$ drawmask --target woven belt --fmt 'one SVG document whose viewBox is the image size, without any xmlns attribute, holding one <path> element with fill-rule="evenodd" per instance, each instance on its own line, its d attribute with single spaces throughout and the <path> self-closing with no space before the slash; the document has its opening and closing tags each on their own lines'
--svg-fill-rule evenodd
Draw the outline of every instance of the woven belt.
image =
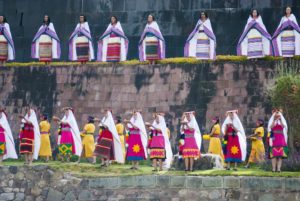
<svg viewBox="0 0 300 201">
<path fill-rule="evenodd" d="M 49 132 L 40 132 L 40 134 L 49 134 Z"/>
<path fill-rule="evenodd" d="M 63 127 L 65 128 L 61 128 L 61 131 L 70 131 L 71 129 L 72 128 Z"/>
<path fill-rule="evenodd" d="M 214 134 L 210 137 L 219 138 L 221 136 L 218 134 Z"/>
</svg>

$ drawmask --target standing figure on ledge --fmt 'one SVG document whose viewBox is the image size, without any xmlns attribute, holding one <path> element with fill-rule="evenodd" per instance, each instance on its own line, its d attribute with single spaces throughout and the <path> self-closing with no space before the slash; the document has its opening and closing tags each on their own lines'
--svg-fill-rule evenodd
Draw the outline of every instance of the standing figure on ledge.
<svg viewBox="0 0 300 201">
<path fill-rule="evenodd" d="M 47 14 L 46 16 L 45 14 L 42 26 L 39 29 L 37 33 L 36 33 L 32 42 L 31 51 L 31 57 L 36 59 L 40 59 L 38 60 L 47 64 L 51 62 L 53 58 L 54 59 L 59 59 L 61 54 L 60 41 L 57 35 L 52 22 L 51 23 L 50 18 Z"/>
<path fill-rule="evenodd" d="M 238 116 L 237 115 L 238 110 L 233 110 L 231 111 L 227 111 L 226 116 L 227 114 L 227 116 L 222 126 L 222 131 L 224 136 L 224 140 L 226 145 L 225 149 L 225 161 L 227 164 L 227 170 L 230 170 L 230 163 L 234 163 L 235 165 L 233 169 L 235 171 L 237 171 L 237 163 L 240 163 L 246 160 L 246 138 L 244 129 L 240 120 Z"/>
<path fill-rule="evenodd" d="M 13 159 L 17 159 L 18 157 L 16 153 L 14 140 L 10 126 L 8 122 L 6 112 L 5 114 L 5 109 L 1 108 L 0 111 L 0 166 L 2 163 L 2 161 L 9 158 Z"/>
<path fill-rule="evenodd" d="M 81 157 L 82 147 L 80 133 L 72 108 L 68 107 L 67 107 L 63 109 L 65 113 L 63 118 L 61 120 L 57 117 L 53 117 L 54 120 L 58 121 L 59 125 L 59 139 L 58 137 L 59 152 L 62 158 L 62 161 L 66 160 L 68 162 L 70 161 L 70 157 L 74 154 Z"/>
<path fill-rule="evenodd" d="M 250 163 L 261 163 L 265 161 L 265 149 L 263 141 L 264 133 L 264 122 L 262 119 L 258 119 L 256 123 L 256 129 L 254 130 L 254 134 L 251 135 L 246 138 L 249 138 L 251 140 L 252 144 L 251 151 L 247 165 L 246 164 L 245 168 L 249 168 Z"/>
<path fill-rule="evenodd" d="M 108 26 L 106 30 L 99 39 L 98 44 L 98 46 L 97 61 L 106 62 L 116 62 L 125 61 L 127 56 L 128 50 L 128 46 L 129 42 L 127 37 L 125 35 L 121 25 L 117 18 L 118 17 L 112 16 L 111 18 L 111 22 Z"/>
<path fill-rule="evenodd" d="M 79 164 L 82 157 L 90 159 L 91 157 L 93 165 L 96 161 L 94 159 L 93 155 L 95 148 L 94 135 L 95 131 L 94 118 L 95 117 L 89 116 L 81 134 L 80 134 L 82 138 L 82 145 L 83 149 L 81 155 L 77 161 Z"/>
<path fill-rule="evenodd" d="M 287 158 L 288 154 L 288 134 L 287 136 L 288 128 L 287 123 L 280 110 L 273 110 L 273 113 L 268 123 L 268 132 L 270 132 L 270 137 L 269 141 L 270 149 L 269 151 L 270 157 L 272 161 L 272 172 L 281 172 L 282 160 L 283 158 Z"/>
<path fill-rule="evenodd" d="M 40 125 L 39 123 L 40 128 L 41 140 L 41 145 L 39 153 L 39 156 L 44 157 L 46 158 L 46 162 L 50 161 L 49 160 L 49 156 L 50 158 L 52 155 L 51 145 L 50 140 L 50 130 L 51 126 L 48 120 L 47 114 L 43 114 L 41 120 Z"/>
<path fill-rule="evenodd" d="M 0 15 L 0 65 L 4 64 L 7 61 L 16 59 L 15 58 L 15 51 L 14 44 L 11 33 L 9 24 L 8 24 L 5 16 L 4 15 Z"/>
<path fill-rule="evenodd" d="M 114 160 L 119 163 L 123 164 L 125 162 L 124 159 L 123 155 L 121 142 L 118 134 L 116 128 L 112 114 L 110 110 L 106 110 L 105 115 L 102 119 L 100 125 L 104 127 L 98 140 L 95 151 L 95 156 L 99 156 L 101 158 L 102 162 L 101 166 L 109 166 L 109 164 L 110 160 Z"/>
<path fill-rule="evenodd" d="M 215 154 L 220 156 L 222 160 L 222 162 L 224 161 L 224 157 L 221 142 L 221 132 L 220 121 L 219 117 L 216 117 L 212 120 L 214 124 L 213 125 L 211 128 L 210 135 L 210 139 L 209 144 L 208 153 Z"/>
<path fill-rule="evenodd" d="M 33 159 L 37 160 L 39 154 L 41 141 L 40 136 L 40 131 L 38 122 L 36 114 L 34 110 L 29 107 L 28 108 L 25 117 L 20 115 L 22 124 L 21 123 L 20 140 L 20 154 L 24 154 L 25 156 L 25 165 L 31 165 L 33 160 Z"/>
<path fill-rule="evenodd" d="M 184 142 L 183 141 L 182 154 L 182 158 L 184 159 L 185 163 L 185 171 L 193 171 L 194 160 L 200 158 L 201 143 L 202 139 L 200 130 L 197 122 L 195 116 L 195 112 L 185 112 L 182 117 L 181 128 L 181 134 L 182 132 L 181 138 Z"/>
<path fill-rule="evenodd" d="M 140 61 L 144 61 L 148 60 L 151 64 L 154 64 L 156 60 L 164 59 L 165 57 L 165 42 L 164 38 L 156 21 L 153 15 L 149 15 L 148 17 L 146 26 L 141 36 L 139 43 L 139 57 Z"/>
<path fill-rule="evenodd" d="M 148 159 L 147 158 L 147 135 L 145 126 L 141 113 L 138 111 L 133 111 L 133 114 L 129 122 L 125 120 L 125 125 L 127 130 L 129 130 L 128 146 L 127 150 L 126 157 L 127 160 L 132 162 L 132 166 L 131 169 L 138 169 L 139 161 Z"/>
<path fill-rule="evenodd" d="M 79 22 L 76 27 L 69 40 L 69 59 L 72 61 L 78 61 L 82 63 L 83 64 L 94 59 L 94 51 L 93 47 L 91 34 L 88 23 L 86 19 L 86 16 L 82 15 L 79 18 Z"/>
<path fill-rule="evenodd" d="M 206 60 L 214 60 L 216 57 L 216 38 L 213 31 L 210 20 L 207 13 L 205 12 L 201 12 L 200 17 L 193 31 L 189 36 L 186 42 L 184 49 L 184 56 L 187 57 L 196 57 L 197 59 Z"/>
<path fill-rule="evenodd" d="M 170 168 L 172 161 L 173 155 L 168 135 L 165 120 L 163 115 L 165 115 L 162 113 L 156 113 L 154 116 L 155 118 L 153 122 L 148 128 L 152 129 L 151 135 L 151 143 L 149 144 L 150 154 L 150 158 L 153 162 L 154 171 L 158 171 L 157 165 L 159 165 L 159 170 L 162 171 L 163 169 L 163 163 L 165 164 L 165 168 L 168 169 Z"/>
<path fill-rule="evenodd" d="M 270 34 L 268 33 L 260 15 L 256 9 L 253 9 L 248 19 L 247 23 L 241 36 L 238 43 L 237 50 L 237 54 L 240 56 L 246 56 L 249 58 L 247 59 L 261 58 L 267 56 L 272 55 L 272 45 L 271 41 L 272 39 Z"/>
<path fill-rule="evenodd" d="M 122 124 L 122 120 L 121 116 L 117 116 L 116 119 L 116 127 L 118 135 L 119 135 L 122 147 L 123 157 L 124 155 L 124 159 L 125 161 L 126 154 L 125 139 L 125 127 L 123 123 Z"/>
<path fill-rule="evenodd" d="M 296 55 L 300 55 L 300 28 L 297 22 L 296 18 L 292 12 L 292 11 L 291 7 L 286 7 L 285 14 L 282 18 L 278 27 L 273 36 L 272 42 L 273 42 L 274 51 L 274 55 L 277 56 L 288 57 L 292 57 Z"/>
</svg>

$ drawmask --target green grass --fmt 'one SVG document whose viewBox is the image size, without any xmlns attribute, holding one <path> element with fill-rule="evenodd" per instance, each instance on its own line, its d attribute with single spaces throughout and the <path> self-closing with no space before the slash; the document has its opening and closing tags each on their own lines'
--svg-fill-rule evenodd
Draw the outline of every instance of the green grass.
<svg viewBox="0 0 300 201">
<path fill-rule="evenodd" d="M 177 57 L 173 58 L 168 58 L 157 61 L 158 64 L 191 64 L 210 63 L 215 61 L 208 61 L 198 60 L 194 58 L 188 57 Z M 217 55 L 215 62 L 244 62 L 248 61 L 246 57 L 245 56 L 225 55 Z M 38 62 L 32 61 L 34 62 L 9 62 L 5 64 L 5 66 L 10 67 L 19 67 L 38 66 L 42 66 L 46 65 L 42 62 Z M 128 66 L 141 65 L 145 65 L 150 63 L 146 61 L 145 62 L 141 62 L 137 59 L 133 59 L 118 63 L 116 65 Z M 64 61 L 60 61 L 58 62 L 53 62 L 49 65 L 52 66 L 73 66 L 80 65 L 80 63 L 78 62 Z M 266 57 L 260 59 L 258 60 L 273 61 L 280 61 L 285 59 L 281 57 L 266 56 Z M 100 66 L 112 65 L 112 63 L 104 62 L 87 62 L 88 67 L 89 66 L 97 66 L 102 65 Z M 300 56 L 296 56 L 292 59 L 296 60 L 300 60 Z"/>
<path fill-rule="evenodd" d="M 257 167 L 249 168 L 251 169 L 238 168 L 238 171 L 216 170 L 199 170 L 192 172 L 185 173 L 184 171 L 173 171 L 175 170 L 157 172 L 153 173 L 150 164 L 145 164 L 140 166 L 139 170 L 131 170 L 130 165 L 126 164 L 124 165 L 114 164 L 108 167 L 102 167 L 98 164 L 94 165 L 86 162 L 78 164 L 74 163 L 63 163 L 56 161 L 52 161 L 48 163 L 38 161 L 33 163 L 33 166 L 40 165 L 47 165 L 52 169 L 70 173 L 75 176 L 82 177 L 102 177 L 123 176 L 127 176 L 150 175 L 154 174 L 159 175 L 182 176 L 186 175 L 191 176 L 246 176 L 269 177 L 300 177 L 300 172 L 291 172 L 273 173 L 269 171 L 265 171 Z M 5 166 L 23 166 L 23 161 L 7 161 L 2 164 Z"/>
</svg>

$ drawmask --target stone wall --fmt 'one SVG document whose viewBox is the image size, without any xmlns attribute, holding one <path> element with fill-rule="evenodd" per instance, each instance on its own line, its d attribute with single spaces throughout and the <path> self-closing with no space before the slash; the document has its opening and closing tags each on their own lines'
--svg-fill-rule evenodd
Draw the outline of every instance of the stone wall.
<svg viewBox="0 0 300 201">
<path fill-rule="evenodd" d="M 26 61 L 31 60 L 30 55 L 31 42 L 42 21 L 44 13 L 50 15 L 62 44 L 62 60 L 67 60 L 68 45 L 67 40 L 74 29 L 78 20 L 80 13 L 85 14 L 88 19 L 95 45 L 98 38 L 105 30 L 111 15 L 116 15 L 122 23 L 124 30 L 130 41 L 129 46 L 129 52 L 128 56 L 130 59 L 138 57 L 138 42 L 145 25 L 147 15 L 151 13 L 156 17 L 166 41 L 166 57 L 173 57 L 183 56 L 183 49 L 185 41 L 195 25 L 199 16 L 200 11 L 206 10 L 209 14 L 217 40 L 217 54 L 236 54 L 236 45 L 247 20 L 251 9 L 256 7 L 261 14 L 267 29 L 272 35 L 278 25 L 283 14 L 284 7 L 288 5 L 292 6 L 295 14 L 299 22 L 300 12 L 300 0 L 62 0 L 45 0 L 41 1 L 33 0 L 0 0 L 0 13 L 4 13 L 7 17 L 10 24 L 16 47 L 16 51 L 17 61 Z"/>
<path fill-rule="evenodd" d="M 300 178 L 260 177 L 237 177 L 227 176 L 223 177 L 219 176 L 213 177 L 183 176 L 150 175 L 138 176 L 114 177 L 90 178 L 83 178 L 75 177 L 69 174 L 54 170 L 46 166 L 21 167 L 11 166 L 10 167 L 0 167 L 0 200 L 5 201 L 11 200 L 20 201 L 44 201 L 73 201 L 77 200 L 81 201 L 96 200 L 114 200 L 118 201 L 133 200 L 155 201 L 162 200 L 179 201 L 184 200 L 193 201 L 197 200 L 218 201 L 270 201 L 278 201 L 282 200 L 291 201 L 296 201 L 300 200 L 299 196 L 300 188 Z"/>
<path fill-rule="evenodd" d="M 54 115 L 62 117 L 62 107 L 70 106 L 74 108 L 79 127 L 82 128 L 88 116 L 93 115 L 101 119 L 104 108 L 112 108 L 114 115 L 120 115 L 124 118 L 129 118 L 133 109 L 143 109 L 144 121 L 152 121 L 152 113 L 156 111 L 165 112 L 173 134 L 172 141 L 176 139 L 179 120 L 183 111 L 195 110 L 197 119 L 204 132 L 209 130 L 210 124 L 209 119 L 217 115 L 224 119 L 226 110 L 237 108 L 242 122 L 248 133 L 255 127 L 256 118 L 263 118 L 267 120 L 271 112 L 271 107 L 267 98 L 266 89 L 274 84 L 273 78 L 276 66 L 287 68 L 291 66 L 300 67 L 300 60 L 288 60 L 275 62 L 266 61 L 248 62 L 221 62 L 190 64 L 171 64 L 150 66 L 146 65 L 125 66 L 121 65 L 98 65 L 43 67 L 44 66 L 26 67 L 2 67 L 0 71 L 0 98 L 7 111 L 10 123 L 14 134 L 18 137 L 19 123 L 18 114 L 25 113 L 26 106 L 31 105 L 35 107 L 39 113 L 47 113 L 50 117 Z M 53 123 L 52 132 L 57 128 Z"/>
</svg>

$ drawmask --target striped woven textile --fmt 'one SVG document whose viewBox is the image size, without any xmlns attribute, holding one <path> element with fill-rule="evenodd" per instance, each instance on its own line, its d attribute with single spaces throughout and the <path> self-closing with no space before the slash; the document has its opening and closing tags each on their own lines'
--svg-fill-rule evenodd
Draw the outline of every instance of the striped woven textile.
<svg viewBox="0 0 300 201">
<path fill-rule="evenodd" d="M 248 34 L 248 52 L 247 54 L 248 58 L 259 58 L 264 57 L 263 50 L 262 36 L 261 35 L 256 29 L 251 29 Z"/>
<path fill-rule="evenodd" d="M 88 37 L 83 36 L 79 36 L 78 38 L 77 36 L 76 42 L 76 46 L 77 60 L 80 62 L 87 62 L 89 59 L 89 42 L 87 38 Z"/>
<path fill-rule="evenodd" d="M 106 60 L 109 62 L 119 62 L 121 58 L 121 42 L 120 37 L 114 34 L 111 34 L 107 45 L 107 56 Z"/>
<path fill-rule="evenodd" d="M 39 60 L 43 62 L 50 62 L 52 59 L 52 42 L 51 37 L 48 36 L 48 35 L 42 34 L 39 40 Z"/>
<path fill-rule="evenodd" d="M 210 58 L 210 41 L 208 37 L 204 32 L 200 32 L 198 36 L 196 48 L 196 58 L 198 59 L 202 59 L 206 60 Z"/>
<path fill-rule="evenodd" d="M 8 45 L 7 41 L 3 35 L 2 36 L 0 32 L 0 61 L 6 61 L 8 57 Z"/>
<path fill-rule="evenodd" d="M 282 56 L 285 57 L 293 57 L 295 54 L 295 36 L 293 30 L 284 30 L 281 37 L 281 42 Z"/>
<path fill-rule="evenodd" d="M 145 41 L 146 45 L 145 43 L 146 48 L 145 50 L 146 56 L 146 60 L 159 60 L 159 56 L 158 52 L 159 48 L 159 43 L 158 39 L 154 36 L 147 36 L 145 40 L 147 41 Z"/>
</svg>

